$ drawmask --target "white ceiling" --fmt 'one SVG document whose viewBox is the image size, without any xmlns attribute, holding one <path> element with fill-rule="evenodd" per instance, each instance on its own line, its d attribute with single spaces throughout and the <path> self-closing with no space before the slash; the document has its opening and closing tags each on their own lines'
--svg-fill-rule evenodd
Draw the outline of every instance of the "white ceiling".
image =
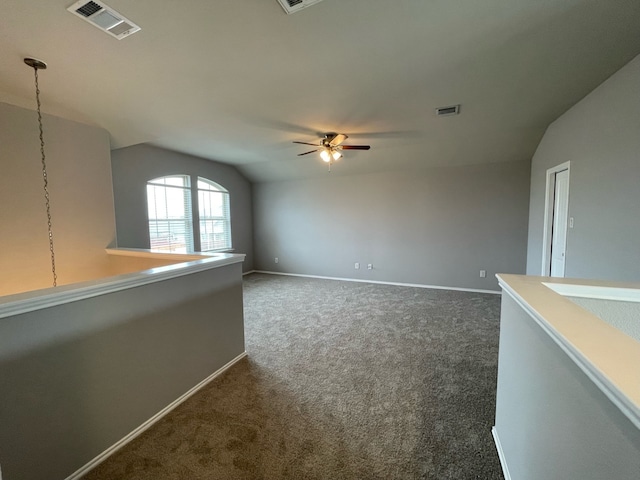
<svg viewBox="0 0 640 480">
<path fill-rule="evenodd" d="M 297 158 L 307 147 L 291 144 L 292 140 L 316 142 L 322 132 L 337 131 L 351 136 L 344 144 L 371 144 L 371 151 L 348 151 L 331 173 L 339 175 L 401 168 L 528 160 L 549 123 L 640 52 L 640 0 L 326 0 L 288 16 L 276 0 L 109 0 L 104 2 L 142 27 L 141 31 L 120 41 L 104 33 L 65 10 L 74 0 L 0 0 L 0 101 L 34 108 L 33 72 L 21 62 L 26 55 L 43 59 L 50 67 L 40 75 L 44 111 L 106 128 L 111 133 L 112 149 L 146 142 L 237 166 L 253 182 L 326 175 L 326 167 L 315 154 Z M 459 103 L 463 105 L 459 117 L 435 118 L 434 108 Z"/>
</svg>

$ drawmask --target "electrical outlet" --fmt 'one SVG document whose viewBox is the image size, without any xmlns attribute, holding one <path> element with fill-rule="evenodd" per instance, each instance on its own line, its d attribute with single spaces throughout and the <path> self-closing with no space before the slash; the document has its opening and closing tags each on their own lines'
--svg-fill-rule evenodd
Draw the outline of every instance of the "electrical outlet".
<svg viewBox="0 0 640 480">
<path fill-rule="evenodd" d="M 367 267 L 368 270 L 372 270 L 373 268 L 373 264 L 368 264 Z"/>
<path fill-rule="evenodd" d="M 360 269 L 360 263 L 358 262 L 356 262 L 354 268 L 357 269 L 355 270 Z"/>
<path fill-rule="evenodd" d="M 486 270 L 480 270 L 480 278 L 486 278 Z"/>
<path fill-rule="evenodd" d="M 275 257 L 274 261 L 277 265 L 279 262 L 279 258 L 277 257 Z"/>
</svg>

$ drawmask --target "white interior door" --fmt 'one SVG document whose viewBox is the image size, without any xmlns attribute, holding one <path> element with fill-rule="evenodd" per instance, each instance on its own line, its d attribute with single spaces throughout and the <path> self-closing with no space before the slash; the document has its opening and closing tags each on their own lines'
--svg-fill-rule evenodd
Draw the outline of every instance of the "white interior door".
<svg viewBox="0 0 640 480">
<path fill-rule="evenodd" d="M 550 266 L 550 275 L 553 277 L 564 277 L 565 273 L 566 245 L 568 215 L 569 171 L 566 169 L 555 173 L 554 190 L 552 232 L 551 237 Z"/>
</svg>

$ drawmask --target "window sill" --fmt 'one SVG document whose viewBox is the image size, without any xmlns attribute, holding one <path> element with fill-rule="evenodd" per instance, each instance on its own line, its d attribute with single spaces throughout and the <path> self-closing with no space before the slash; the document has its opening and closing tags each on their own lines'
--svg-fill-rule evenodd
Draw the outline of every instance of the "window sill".
<svg viewBox="0 0 640 480">
<path fill-rule="evenodd" d="M 210 250 L 198 252 L 195 253 L 197 254 L 201 254 L 205 255 L 207 254 L 226 253 L 231 253 L 235 251 L 235 249 L 234 248 L 230 248 L 228 249 L 224 249 Z"/>
</svg>

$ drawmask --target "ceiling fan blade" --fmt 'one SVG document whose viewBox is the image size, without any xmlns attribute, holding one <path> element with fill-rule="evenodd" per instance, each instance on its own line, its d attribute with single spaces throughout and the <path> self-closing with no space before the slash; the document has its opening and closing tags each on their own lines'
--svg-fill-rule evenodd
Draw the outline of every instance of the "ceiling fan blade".
<svg viewBox="0 0 640 480">
<path fill-rule="evenodd" d="M 278 130 L 300 135 L 310 135 L 316 137 L 322 137 L 327 130 L 321 129 L 319 130 L 306 125 L 292 123 L 273 119 L 266 117 L 253 117 L 250 123 L 256 126 L 273 130 Z"/>
<path fill-rule="evenodd" d="M 371 147 L 368 145 L 342 145 L 340 148 L 344 150 L 369 150 Z"/>
<path fill-rule="evenodd" d="M 319 150 L 317 149 L 315 150 L 310 151 L 303 153 L 297 155 L 297 156 L 301 156 L 316 152 Z"/>
<path fill-rule="evenodd" d="M 319 146 L 318 144 L 310 143 L 306 142 L 294 141 L 291 143 L 300 144 L 314 146 Z"/>
<path fill-rule="evenodd" d="M 361 132 L 355 133 L 351 131 L 350 136 L 352 139 L 357 138 L 379 138 L 383 139 L 392 138 L 413 138 L 422 136 L 424 132 L 416 131 L 405 130 L 403 131 L 371 131 Z"/>
<path fill-rule="evenodd" d="M 343 134 L 337 134 L 330 139 L 329 145 L 332 146 L 337 146 L 341 144 L 342 142 L 348 138 L 348 136 Z"/>
</svg>

